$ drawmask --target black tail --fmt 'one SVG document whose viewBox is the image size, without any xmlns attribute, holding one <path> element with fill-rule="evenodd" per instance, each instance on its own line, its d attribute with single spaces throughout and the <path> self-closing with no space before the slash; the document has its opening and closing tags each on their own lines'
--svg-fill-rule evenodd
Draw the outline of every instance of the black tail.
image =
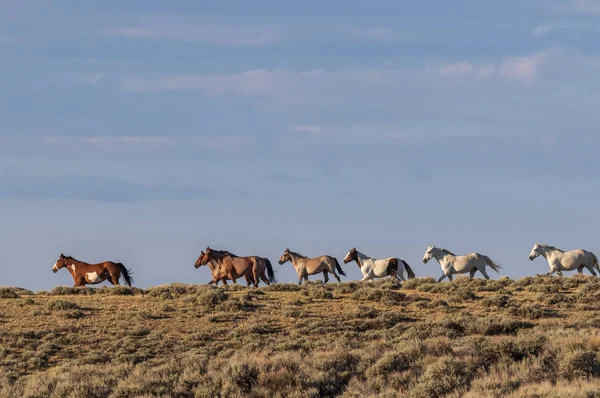
<svg viewBox="0 0 600 398">
<path fill-rule="evenodd" d="M 131 278 L 132 271 L 127 269 L 122 263 L 116 263 L 117 267 L 118 265 L 120 269 L 126 284 L 129 286 L 132 286 L 133 280 L 132 276 Z"/>
<path fill-rule="evenodd" d="M 334 256 L 333 258 L 337 270 L 341 275 L 346 276 L 346 274 L 342 268 L 341 267 L 338 261 Z"/>
<path fill-rule="evenodd" d="M 271 263 L 269 259 L 265 258 L 266 266 L 269 280 L 271 283 L 275 283 L 276 281 L 273 268 Z"/>
<path fill-rule="evenodd" d="M 411 279 L 415 278 L 415 275 L 413 271 L 407 262 L 403 260 L 401 260 L 403 263 L 409 279 Z"/>
</svg>

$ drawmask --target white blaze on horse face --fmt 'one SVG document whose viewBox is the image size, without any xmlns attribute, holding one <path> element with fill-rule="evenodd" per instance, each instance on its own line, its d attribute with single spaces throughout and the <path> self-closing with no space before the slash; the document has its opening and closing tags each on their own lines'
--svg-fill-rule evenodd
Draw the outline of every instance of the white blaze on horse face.
<svg viewBox="0 0 600 398">
<path fill-rule="evenodd" d="M 539 245 L 537 244 L 535 244 L 529 256 L 529 259 L 532 261 L 539 255 L 537 251 L 539 247 Z"/>
<path fill-rule="evenodd" d="M 87 279 L 89 283 L 98 283 L 102 281 L 102 280 L 96 272 L 89 272 L 91 273 L 86 273 L 86 279 Z"/>
<path fill-rule="evenodd" d="M 53 272 L 57 272 L 58 270 L 58 261 L 57 261 L 52 268 Z"/>
<path fill-rule="evenodd" d="M 351 252 L 348 252 L 343 261 L 345 263 L 347 263 L 351 261 L 350 258 L 350 256 Z"/>
<path fill-rule="evenodd" d="M 432 256 L 431 252 L 433 248 L 433 246 L 428 246 L 427 250 L 422 260 L 425 265 L 432 257 Z"/>
</svg>

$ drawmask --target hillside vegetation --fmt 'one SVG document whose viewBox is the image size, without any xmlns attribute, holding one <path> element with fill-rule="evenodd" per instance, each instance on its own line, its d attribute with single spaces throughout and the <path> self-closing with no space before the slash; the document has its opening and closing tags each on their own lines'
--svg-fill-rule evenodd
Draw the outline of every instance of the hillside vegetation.
<svg viewBox="0 0 600 398">
<path fill-rule="evenodd" d="M 57 288 L 52 291 L 35 293 L 15 288 L 0 288 L 0 397 L 140 397 L 163 396 L 194 397 L 305 397 L 336 396 L 351 397 L 384 396 L 429 397 L 444 396 L 585 397 L 600 396 L 600 282 L 593 277 L 530 277 L 515 281 L 504 279 L 492 281 L 460 279 L 454 283 L 435 284 L 432 278 L 413 279 L 400 288 L 388 280 L 376 283 L 310 283 L 304 286 L 280 284 L 255 289 L 238 286 L 216 287 L 177 284 L 141 290 L 134 288 Z"/>
</svg>

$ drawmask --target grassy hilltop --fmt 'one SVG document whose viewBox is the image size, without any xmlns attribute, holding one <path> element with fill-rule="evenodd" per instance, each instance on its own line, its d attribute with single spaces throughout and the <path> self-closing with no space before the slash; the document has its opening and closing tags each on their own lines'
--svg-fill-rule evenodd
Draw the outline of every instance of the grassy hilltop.
<svg viewBox="0 0 600 398">
<path fill-rule="evenodd" d="M 47 293 L 8 288 L 0 289 L 0 397 L 109 397 L 160 396 L 201 397 L 251 396 L 298 397 L 338 396 L 351 397 L 380 396 L 432 397 L 439 396 L 490 396 L 583 397 L 600 396 L 600 280 L 584 277 L 563 278 L 535 277 L 514 281 L 507 279 L 492 281 L 460 279 L 454 283 L 437 284 L 430 278 L 410 280 L 399 289 L 391 282 L 293 285 L 279 284 L 252 290 L 233 285 L 226 288 L 189 285 L 168 285 L 142 290 L 126 287 L 90 289 L 57 288 Z"/>
</svg>

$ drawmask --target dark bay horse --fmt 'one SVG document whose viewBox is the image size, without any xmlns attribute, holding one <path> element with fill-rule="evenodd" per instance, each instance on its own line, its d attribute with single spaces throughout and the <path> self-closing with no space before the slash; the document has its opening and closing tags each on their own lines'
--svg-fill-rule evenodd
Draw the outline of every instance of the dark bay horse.
<svg viewBox="0 0 600 398">
<path fill-rule="evenodd" d="M 133 280 L 131 276 L 132 272 L 125 267 L 122 263 L 117 263 L 109 261 L 96 264 L 91 264 L 80 261 L 70 256 L 66 256 L 61 253 L 59 258 L 54 265 L 52 269 L 54 273 L 64 267 L 69 271 L 73 278 L 75 287 L 83 286 L 87 284 L 98 284 L 106 280 L 115 285 L 119 285 L 119 280 L 122 274 L 126 284 L 131 287 Z"/>
<path fill-rule="evenodd" d="M 278 263 L 281 265 L 288 261 L 291 261 L 298 275 L 298 284 L 301 285 L 303 280 L 308 282 L 308 276 L 322 272 L 324 276 L 324 284 L 329 281 L 328 273 L 332 273 L 338 282 L 342 282 L 336 272 L 336 268 L 341 275 L 346 276 L 337 259 L 334 257 L 326 255 L 314 258 L 308 258 L 298 253 L 293 252 L 288 249 L 287 248 Z"/>
<path fill-rule="evenodd" d="M 243 276 L 246 279 L 248 287 L 251 283 L 258 287 L 259 280 L 263 280 L 267 285 L 275 281 L 274 271 L 269 260 L 258 256 L 253 256 L 239 257 L 227 251 L 214 250 L 209 247 L 207 247 L 205 252 L 199 257 L 196 263 L 197 267 L 201 265 L 206 265 L 213 260 L 220 266 L 217 275 L 210 283 L 216 282 L 220 279 L 224 284 L 227 279 L 232 280 L 234 284 L 237 284 L 237 279 Z"/>
</svg>

